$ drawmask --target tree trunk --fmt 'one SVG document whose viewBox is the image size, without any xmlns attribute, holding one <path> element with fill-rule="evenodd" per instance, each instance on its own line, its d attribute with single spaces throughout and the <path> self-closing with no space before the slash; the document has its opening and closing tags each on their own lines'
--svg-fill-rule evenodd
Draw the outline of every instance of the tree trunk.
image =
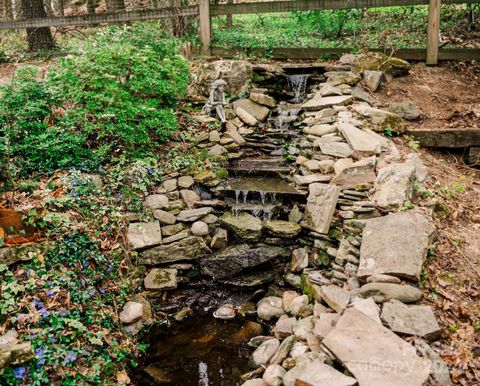
<svg viewBox="0 0 480 386">
<path fill-rule="evenodd" d="M 229 14 L 231 15 L 226 15 L 226 24 L 227 28 L 232 28 L 233 26 L 233 15 Z M 233 0 L 228 0 L 227 3 L 228 4 L 233 4 Z"/>
<path fill-rule="evenodd" d="M 13 20 L 13 7 L 12 0 L 2 0 L 4 7 L 4 16 L 5 20 Z"/>
<path fill-rule="evenodd" d="M 51 50 L 55 48 L 55 43 L 49 27 L 41 27 L 39 28 L 27 28 L 27 38 L 29 47 L 29 51 Z M 47 16 L 42 0 L 21 0 L 23 16 L 25 19 L 34 18 L 43 18 Z"/>
<path fill-rule="evenodd" d="M 106 7 L 108 12 L 122 11 L 125 10 L 125 0 L 106 0 Z"/>
<path fill-rule="evenodd" d="M 95 14 L 96 6 L 96 0 L 87 0 L 87 12 L 90 16 L 90 14 Z"/>
<path fill-rule="evenodd" d="M 65 1 L 63 0 L 59 0 L 58 3 L 58 11 L 60 16 L 64 16 L 65 14 Z"/>
</svg>

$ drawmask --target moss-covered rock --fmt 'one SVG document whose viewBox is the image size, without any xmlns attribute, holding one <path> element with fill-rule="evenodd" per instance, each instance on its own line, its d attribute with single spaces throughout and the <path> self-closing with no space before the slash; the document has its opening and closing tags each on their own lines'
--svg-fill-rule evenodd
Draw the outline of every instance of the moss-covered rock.
<svg viewBox="0 0 480 386">
<path fill-rule="evenodd" d="M 407 74 L 410 69 L 410 64 L 406 61 L 402 59 L 394 57 L 390 57 L 382 53 L 376 52 L 369 52 L 364 54 L 356 55 L 352 60 L 352 71 L 360 73 L 368 70 L 373 71 L 382 71 L 393 76 L 401 76 Z"/>
</svg>

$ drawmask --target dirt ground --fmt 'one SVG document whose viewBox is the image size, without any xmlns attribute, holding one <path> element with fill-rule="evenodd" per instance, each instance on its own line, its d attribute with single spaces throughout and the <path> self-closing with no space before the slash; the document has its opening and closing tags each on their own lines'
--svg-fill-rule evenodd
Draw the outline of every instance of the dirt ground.
<svg viewBox="0 0 480 386">
<path fill-rule="evenodd" d="M 463 128 L 480 127 L 480 65 L 469 65 L 461 63 L 446 63 L 436 67 L 428 67 L 423 63 L 413 64 L 409 76 L 396 78 L 376 95 L 382 103 L 401 102 L 413 102 L 423 113 L 422 119 L 417 122 L 412 123 L 412 127 L 425 129 L 432 128 Z"/>
<path fill-rule="evenodd" d="M 425 301 L 432 305 L 444 332 L 441 341 L 436 343 L 444 360 L 452 368 L 451 375 L 454 383 L 467 386 L 480 385 L 480 170 L 466 166 L 458 153 L 421 149 L 417 151 L 429 171 L 429 178 L 424 187 L 433 195 L 415 202 L 436 212 L 437 233 L 434 248 L 428 260 L 422 280 Z M 422 120 L 411 124 L 414 128 L 469 127 L 480 127 L 480 74 L 475 66 L 462 64 L 447 64 L 437 67 L 428 67 L 421 63 L 412 66 L 411 75 L 395 79 L 375 95 L 383 106 L 398 101 L 415 103 L 423 112 Z M 407 139 L 396 138 L 400 152 L 412 152 Z"/>
</svg>

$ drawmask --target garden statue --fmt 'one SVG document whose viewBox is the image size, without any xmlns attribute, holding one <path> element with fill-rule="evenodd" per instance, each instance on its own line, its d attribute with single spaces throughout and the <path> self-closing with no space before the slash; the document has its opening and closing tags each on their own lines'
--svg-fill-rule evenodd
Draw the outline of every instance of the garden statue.
<svg viewBox="0 0 480 386">
<path fill-rule="evenodd" d="M 202 110 L 202 113 L 209 115 L 212 113 L 212 109 L 214 108 L 218 116 L 222 123 L 226 122 L 224 107 L 226 105 L 224 91 L 227 84 L 224 80 L 218 79 L 213 82 L 211 89 L 209 98 Z"/>
</svg>

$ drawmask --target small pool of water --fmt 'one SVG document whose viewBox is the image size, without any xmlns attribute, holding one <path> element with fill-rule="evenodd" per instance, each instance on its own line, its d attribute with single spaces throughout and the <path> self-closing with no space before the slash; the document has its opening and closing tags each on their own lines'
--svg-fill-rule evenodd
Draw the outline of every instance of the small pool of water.
<svg viewBox="0 0 480 386">
<path fill-rule="evenodd" d="M 153 332 L 150 341 L 151 346 L 143 365 L 134 378 L 139 385 L 214 386 L 234 386 L 241 385 L 240 375 L 249 371 L 248 358 L 250 350 L 246 345 L 249 339 L 262 333 L 261 326 L 257 323 L 246 320 L 242 322 L 217 320 L 210 316 L 193 316 L 191 319 L 176 327 L 168 329 L 160 326 L 158 332 Z"/>
</svg>

